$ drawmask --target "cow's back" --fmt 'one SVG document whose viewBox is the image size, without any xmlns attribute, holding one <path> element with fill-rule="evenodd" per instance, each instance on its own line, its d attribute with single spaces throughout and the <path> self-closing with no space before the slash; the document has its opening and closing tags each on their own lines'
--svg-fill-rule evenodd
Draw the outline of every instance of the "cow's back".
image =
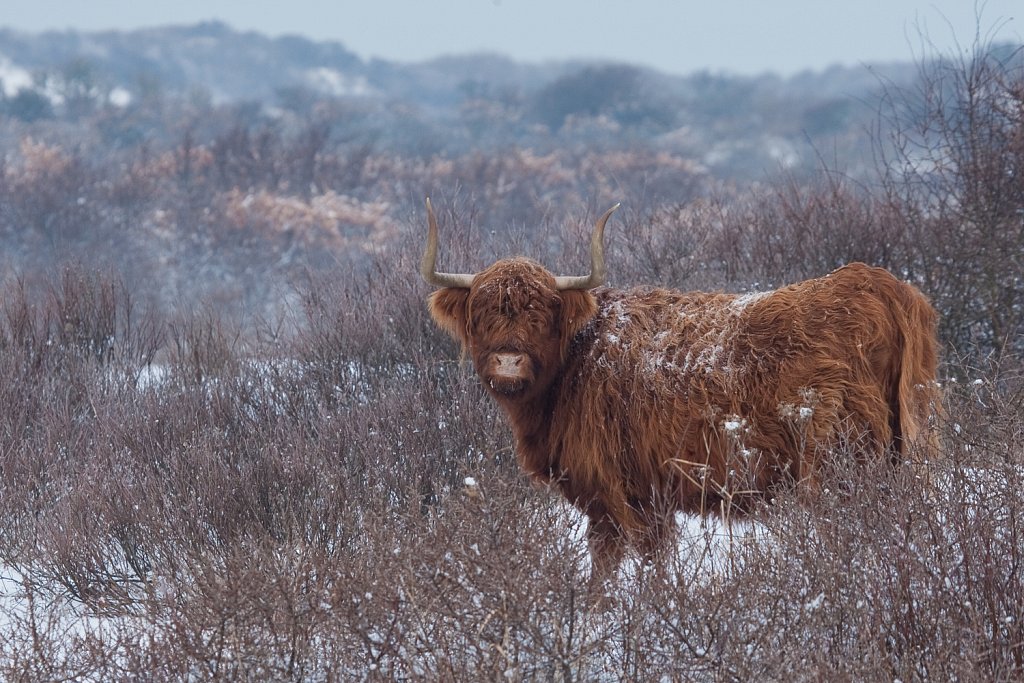
<svg viewBox="0 0 1024 683">
<path fill-rule="evenodd" d="M 673 498 L 687 511 L 709 512 L 725 498 L 741 508 L 780 481 L 814 479 L 822 452 L 840 444 L 862 458 L 902 450 L 926 428 L 935 372 L 934 312 L 920 293 L 883 270 L 853 263 L 828 275 L 769 292 L 740 295 L 677 292 L 658 289 L 598 292 L 599 314 L 577 343 L 551 422 L 560 468 L 570 480 L 570 499 L 600 494 L 605 505 L 628 527 L 645 523 L 633 519 L 653 490 Z"/>
</svg>

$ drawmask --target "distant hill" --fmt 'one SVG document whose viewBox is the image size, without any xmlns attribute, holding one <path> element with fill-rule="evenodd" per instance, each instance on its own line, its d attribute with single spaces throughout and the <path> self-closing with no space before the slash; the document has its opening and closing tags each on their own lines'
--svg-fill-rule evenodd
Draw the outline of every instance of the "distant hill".
<svg viewBox="0 0 1024 683">
<path fill-rule="evenodd" d="M 397 98 L 429 106 L 449 106 L 460 100 L 473 85 L 486 84 L 493 90 L 518 89 L 527 92 L 538 90 L 558 78 L 589 65 L 579 62 L 524 64 L 496 54 L 450 56 L 415 64 L 402 64 L 381 60 L 365 61 L 339 43 L 314 41 L 298 36 L 271 38 L 258 33 L 236 31 L 222 22 L 208 22 L 187 26 L 169 26 L 122 32 L 50 32 L 31 34 L 0 28 L 0 78 L 4 77 L 7 94 L 25 85 L 25 76 L 60 72 L 73 66 L 87 67 L 98 86 L 111 90 L 116 88 L 132 93 L 155 84 L 178 93 L 197 88 L 205 89 L 215 102 L 272 100 L 284 88 L 303 87 L 321 95 Z M 865 68 L 832 68 L 820 73 L 807 73 L 782 81 L 789 89 L 829 96 L 861 92 L 877 84 Z M 659 78 L 662 89 L 684 91 L 692 77 L 673 77 L 641 69 Z M 889 78 L 902 81 L 913 72 L 909 64 L 892 64 L 882 67 Z M 721 76 L 727 81 L 746 79 Z"/>
<path fill-rule="evenodd" d="M 237 31 L 218 21 L 188 26 L 169 26 L 122 32 L 51 32 L 31 34 L 0 28 L 0 152 L 16 148 L 24 135 L 67 141 L 96 140 L 95 155 L 112 148 L 129 148 L 144 139 L 157 147 L 181 143 L 184 128 L 198 143 L 207 143 L 235 128 L 277 127 L 296 134 L 311 124 L 327 126 L 333 144 L 348 145 L 356 156 L 370 149 L 420 158 L 520 148 L 546 153 L 555 149 L 584 151 L 649 148 L 693 160 L 718 178 L 753 181 L 772 169 L 812 168 L 821 149 L 844 161 L 851 172 L 869 166 L 870 154 L 864 132 L 877 118 L 879 91 L 913 84 L 919 67 L 911 62 L 852 67 L 830 66 L 784 78 L 770 73 L 750 77 L 707 71 L 674 76 L 636 65 L 595 61 L 522 63 L 497 54 L 455 55 L 412 64 L 362 59 L 339 43 Z M 89 122 L 95 135 L 85 136 L 80 126 Z"/>
<path fill-rule="evenodd" d="M 420 100 L 425 104 L 441 104 L 453 102 L 466 82 L 487 82 L 499 87 L 535 87 L 573 68 L 573 63 L 537 66 L 518 63 L 499 55 L 472 55 L 449 57 L 407 66 L 382 60 L 365 61 L 336 42 L 317 42 L 298 36 L 269 37 L 255 32 L 238 32 L 221 22 L 206 22 L 188 26 L 170 26 L 122 32 L 50 32 L 31 34 L 0 28 L 0 75 L 9 96 L 27 84 L 27 76 L 61 72 L 71 65 L 87 65 L 103 87 L 131 92 L 155 84 L 172 91 L 184 92 L 191 88 L 204 88 L 215 102 L 272 100 L 281 89 L 301 87 L 326 96 L 358 96 Z"/>
<path fill-rule="evenodd" d="M 273 96 L 275 88 L 288 84 L 302 84 L 341 94 L 365 89 L 366 64 L 338 43 L 318 43 L 299 37 L 270 38 L 254 32 L 237 32 L 220 22 L 207 22 L 191 26 L 172 26 L 124 32 L 81 33 L 72 31 L 25 34 L 6 29 L 0 31 L 0 54 L 12 65 L 33 72 L 61 70 L 71 63 L 86 61 L 107 84 L 131 90 L 143 83 L 156 81 L 172 91 L 203 86 L 218 101 L 255 99 L 262 100 Z"/>
</svg>

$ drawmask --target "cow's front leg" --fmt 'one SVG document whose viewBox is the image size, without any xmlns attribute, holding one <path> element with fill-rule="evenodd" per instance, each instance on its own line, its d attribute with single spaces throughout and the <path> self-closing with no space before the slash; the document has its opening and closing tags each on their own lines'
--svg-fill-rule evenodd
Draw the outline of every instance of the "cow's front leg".
<svg viewBox="0 0 1024 683">
<path fill-rule="evenodd" d="M 602 515 L 596 518 L 591 517 L 589 523 L 587 534 L 588 544 L 591 557 L 591 565 L 590 590 L 594 593 L 601 593 L 614 578 L 616 572 L 624 557 L 624 541 L 622 531 L 618 524 L 606 516 Z"/>
</svg>

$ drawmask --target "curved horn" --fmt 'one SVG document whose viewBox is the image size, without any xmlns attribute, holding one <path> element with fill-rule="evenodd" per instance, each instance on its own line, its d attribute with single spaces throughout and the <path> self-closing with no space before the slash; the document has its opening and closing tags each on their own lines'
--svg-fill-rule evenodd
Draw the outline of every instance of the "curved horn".
<svg viewBox="0 0 1024 683">
<path fill-rule="evenodd" d="M 421 261 L 420 273 L 427 283 L 438 287 L 469 288 L 475 276 L 474 274 L 462 274 L 440 273 L 436 271 L 436 260 L 438 245 L 438 229 L 436 220 L 429 197 L 426 200 L 426 205 L 428 220 L 428 236 L 425 251 Z"/>
<path fill-rule="evenodd" d="M 621 206 L 617 203 L 603 214 L 596 224 L 594 230 L 591 243 L 591 273 L 587 276 L 559 276 L 555 278 L 555 282 L 557 290 L 582 289 L 590 289 L 603 285 L 606 273 L 603 250 L 603 239 L 605 226 L 611 215 Z"/>
</svg>

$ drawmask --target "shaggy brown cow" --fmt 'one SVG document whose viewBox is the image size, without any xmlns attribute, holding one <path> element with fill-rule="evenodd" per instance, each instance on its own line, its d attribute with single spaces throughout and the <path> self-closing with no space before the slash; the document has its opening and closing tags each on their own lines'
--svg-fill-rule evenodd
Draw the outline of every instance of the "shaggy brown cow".
<svg viewBox="0 0 1024 683">
<path fill-rule="evenodd" d="M 645 288 L 625 291 L 604 288 L 603 230 L 616 205 L 599 219 L 592 239 L 590 276 L 557 278 L 531 259 L 502 259 L 476 275 L 436 272 L 437 224 L 428 199 L 428 242 L 421 266 L 424 279 L 441 288 L 428 298 L 433 319 L 467 348 L 484 386 L 511 418 L 520 466 L 536 480 L 554 485 L 589 517 L 588 538 L 598 572 L 618 566 L 626 541 L 651 556 L 663 548 L 671 534 L 673 512 L 716 513 L 727 507 L 741 512 L 780 484 L 795 482 L 815 487 L 821 458 L 830 446 L 841 446 L 859 457 L 910 457 L 934 447 L 929 426 L 936 390 L 936 314 L 922 293 L 885 270 L 854 262 L 827 275 L 769 292 L 742 295 Z"/>
</svg>

